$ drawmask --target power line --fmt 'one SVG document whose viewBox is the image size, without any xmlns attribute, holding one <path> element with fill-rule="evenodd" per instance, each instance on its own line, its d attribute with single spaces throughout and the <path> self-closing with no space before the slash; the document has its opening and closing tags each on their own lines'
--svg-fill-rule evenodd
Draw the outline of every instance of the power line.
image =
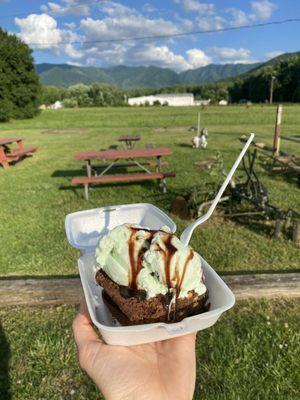
<svg viewBox="0 0 300 400">
<path fill-rule="evenodd" d="M 148 36 L 144 36 L 126 37 L 114 39 L 97 40 L 81 41 L 71 41 L 61 42 L 55 45 L 58 46 L 69 44 L 78 44 L 82 45 L 86 44 L 107 43 L 119 42 L 130 41 L 149 40 L 158 39 L 163 39 L 193 35 L 198 35 L 203 34 L 224 32 L 237 30 L 244 29 L 249 29 L 253 28 L 269 26 L 274 25 L 280 25 L 293 22 L 300 22 L 300 18 L 293 18 L 289 19 L 281 20 L 262 23 L 252 24 L 230 27 L 224 28 L 199 31 L 180 32 L 171 34 L 165 34 Z M 53 45 L 53 43 L 26 43 L 30 46 L 49 46 Z"/>
<path fill-rule="evenodd" d="M 90 6 L 99 3 L 107 1 L 105 0 L 96 0 L 91 1 L 86 1 L 72 5 L 68 6 L 62 6 L 62 8 L 66 8 L 69 10 L 73 10 L 71 9 L 78 8 L 84 6 Z M 0 19 L 5 19 L 17 17 L 28 16 L 29 14 L 40 13 L 45 12 L 40 9 L 35 10 L 21 13 L 6 15 L 0 15 Z M 53 14 L 53 15 L 57 14 L 57 11 L 49 10 L 46 11 L 48 14 Z M 58 17 L 60 17 L 60 15 L 55 15 Z"/>
</svg>

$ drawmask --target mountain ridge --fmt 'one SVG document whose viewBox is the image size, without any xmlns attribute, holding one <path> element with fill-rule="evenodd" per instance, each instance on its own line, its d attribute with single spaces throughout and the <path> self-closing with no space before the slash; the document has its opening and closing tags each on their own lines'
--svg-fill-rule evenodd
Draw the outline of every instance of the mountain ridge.
<svg viewBox="0 0 300 400">
<path fill-rule="evenodd" d="M 178 73 L 169 68 L 163 68 L 154 66 L 142 67 L 132 67 L 123 65 L 105 68 L 99 67 L 83 67 L 67 64 L 58 64 L 42 63 L 36 65 L 36 70 L 39 74 L 41 83 L 48 85 L 60 86 L 67 87 L 77 83 L 91 84 L 94 83 L 101 83 L 112 84 L 122 89 L 151 88 L 158 88 L 180 84 L 191 84 L 208 82 L 212 82 L 237 76 L 248 72 L 260 66 L 262 63 L 240 64 L 210 64 L 206 66 L 195 69 L 188 70 Z"/>
</svg>

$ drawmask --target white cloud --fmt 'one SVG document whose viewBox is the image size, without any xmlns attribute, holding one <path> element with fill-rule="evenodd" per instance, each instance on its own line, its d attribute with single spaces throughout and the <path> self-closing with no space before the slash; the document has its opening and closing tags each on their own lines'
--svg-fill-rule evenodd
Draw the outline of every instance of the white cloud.
<svg viewBox="0 0 300 400">
<path fill-rule="evenodd" d="M 239 9 L 234 8 L 230 8 L 225 11 L 230 15 L 230 25 L 234 26 L 238 26 L 247 25 L 249 22 L 249 18 L 247 14 L 243 11 Z"/>
<path fill-rule="evenodd" d="M 186 52 L 187 56 L 187 60 L 190 65 L 191 70 L 192 69 L 202 67 L 207 65 L 211 63 L 212 61 L 212 59 L 201 50 L 199 49 L 191 49 Z"/>
<path fill-rule="evenodd" d="M 241 48 L 237 49 L 233 48 L 221 47 L 214 47 L 211 49 L 211 53 L 216 57 L 217 57 L 218 61 L 222 63 L 249 63 L 254 62 L 251 58 L 251 52 L 249 49 Z"/>
<path fill-rule="evenodd" d="M 211 60 L 203 51 L 196 49 L 191 49 L 184 55 L 178 54 L 173 51 L 166 45 L 160 45 L 154 41 L 135 41 L 125 40 L 121 42 L 117 42 L 103 43 L 106 41 L 123 38 L 147 36 L 159 35 L 167 35 L 184 31 L 192 28 L 191 21 L 184 19 L 181 22 L 180 27 L 171 21 L 166 20 L 162 18 L 151 19 L 146 17 L 134 9 L 125 6 L 114 2 L 111 2 L 101 5 L 101 10 L 107 15 L 101 19 L 95 19 L 88 17 L 81 20 L 80 25 L 81 30 L 84 34 L 87 42 L 84 46 L 85 57 L 91 64 L 101 60 L 102 65 L 117 65 L 121 64 L 132 65 L 154 65 L 173 69 L 177 71 L 194 68 L 208 64 Z M 168 44 L 173 43 L 169 39 Z"/>
<path fill-rule="evenodd" d="M 46 14 L 31 14 L 24 18 L 15 18 L 15 23 L 20 29 L 19 35 L 24 42 L 30 44 L 32 48 L 42 50 L 47 50 L 57 54 L 66 54 L 72 58 L 78 58 L 82 56 L 82 53 L 74 48 L 70 43 L 71 42 L 79 39 L 78 35 L 69 30 L 58 29 L 56 20 L 52 17 Z M 63 44 L 67 42 L 68 44 Z"/>
<path fill-rule="evenodd" d="M 164 68 L 170 68 L 178 72 L 189 69 L 192 69 L 209 64 L 211 60 L 204 52 L 198 49 L 191 49 L 187 51 L 185 55 L 177 54 L 165 45 L 160 46 L 152 43 L 136 43 L 133 45 L 114 43 L 108 48 L 104 45 L 96 45 L 86 49 L 85 52 L 85 63 L 89 65 L 97 65 L 100 59 L 102 66 L 120 65 L 139 66 L 158 66 Z"/>
<path fill-rule="evenodd" d="M 196 21 L 199 28 L 204 31 L 213 30 L 218 30 L 223 28 L 225 23 L 225 19 L 219 16 L 214 16 L 212 17 L 207 18 L 201 17 L 197 18 Z"/>
<path fill-rule="evenodd" d="M 102 19 L 84 18 L 86 19 L 81 20 L 81 27 L 87 37 L 87 40 L 92 37 L 93 39 L 104 40 L 134 37 L 160 35 L 179 33 L 181 30 L 177 25 L 170 21 L 160 18 L 152 19 L 146 17 L 134 9 L 130 8 L 118 3 L 112 2 L 105 2 L 101 7 L 101 11 L 108 15 Z"/>
<path fill-rule="evenodd" d="M 182 0 L 182 4 L 186 12 L 197 12 L 198 14 L 206 16 L 215 14 L 215 8 L 214 4 L 210 3 L 203 3 L 196 0 Z"/>
<path fill-rule="evenodd" d="M 276 57 L 282 54 L 284 54 L 284 51 L 273 51 L 266 53 L 266 59 L 271 59 Z"/>
<path fill-rule="evenodd" d="M 88 1 L 85 2 L 86 4 L 81 0 L 62 0 L 62 4 L 60 4 L 52 2 L 48 2 L 47 5 L 42 5 L 41 8 L 42 11 L 50 13 L 56 15 L 64 15 L 69 14 L 73 15 L 84 16 L 88 15 L 90 10 Z"/>
<path fill-rule="evenodd" d="M 267 0 L 263 0 L 261 1 L 254 1 L 251 3 L 251 7 L 252 13 L 250 14 L 250 18 L 255 21 L 257 20 L 260 21 L 268 20 L 276 9 L 276 5 Z"/>
<path fill-rule="evenodd" d="M 276 9 L 277 7 L 276 5 L 267 0 L 263 0 L 259 1 L 251 1 L 251 12 L 248 14 L 240 9 L 234 8 L 229 8 L 224 11 L 231 17 L 229 22 L 231 26 L 237 26 L 246 25 L 255 22 L 268 20 Z"/>
<path fill-rule="evenodd" d="M 167 46 L 157 46 L 148 43 L 141 46 L 134 47 L 130 49 L 126 55 L 132 64 L 133 65 L 151 65 L 174 69 L 174 70 L 178 71 L 187 70 L 190 66 L 183 56 L 176 54 L 170 50 Z"/>
<path fill-rule="evenodd" d="M 66 23 L 64 24 L 68 29 L 73 30 L 76 28 L 76 24 L 73 22 L 69 22 L 71 23 Z"/>
<path fill-rule="evenodd" d="M 152 13 L 158 11 L 157 8 L 156 8 L 152 5 L 150 3 L 146 3 L 142 6 L 142 10 L 147 13 Z"/>
</svg>

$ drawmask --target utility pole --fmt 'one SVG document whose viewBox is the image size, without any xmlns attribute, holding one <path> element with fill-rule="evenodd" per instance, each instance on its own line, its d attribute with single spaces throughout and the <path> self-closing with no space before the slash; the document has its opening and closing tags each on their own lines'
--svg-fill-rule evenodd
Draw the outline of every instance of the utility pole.
<svg viewBox="0 0 300 400">
<path fill-rule="evenodd" d="M 272 104 L 273 102 L 273 94 L 274 86 L 274 82 L 276 78 L 275 74 L 274 76 L 273 74 L 271 78 L 270 93 L 270 98 L 269 103 Z"/>
</svg>

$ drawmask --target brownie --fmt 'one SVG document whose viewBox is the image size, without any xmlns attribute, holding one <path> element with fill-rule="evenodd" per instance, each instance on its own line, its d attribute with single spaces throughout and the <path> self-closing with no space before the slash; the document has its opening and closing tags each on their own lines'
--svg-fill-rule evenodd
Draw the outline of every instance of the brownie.
<svg viewBox="0 0 300 400">
<path fill-rule="evenodd" d="M 163 295 L 158 295 L 152 298 L 146 299 L 146 293 L 141 290 L 132 289 L 124 286 L 120 286 L 110 279 L 108 275 L 100 269 L 96 274 L 96 280 L 99 285 L 102 286 L 107 296 L 112 302 L 112 307 L 109 307 L 112 312 L 115 304 L 128 320 L 128 324 L 141 324 L 155 322 L 177 322 L 188 316 L 207 311 L 208 290 L 202 295 L 198 295 L 195 291 L 190 291 L 187 297 L 181 298 L 176 298 L 176 302 L 170 304 L 172 298 L 171 294 Z M 120 318 L 117 312 L 113 315 L 118 319 L 121 324 L 124 324 L 124 318 Z"/>
</svg>

